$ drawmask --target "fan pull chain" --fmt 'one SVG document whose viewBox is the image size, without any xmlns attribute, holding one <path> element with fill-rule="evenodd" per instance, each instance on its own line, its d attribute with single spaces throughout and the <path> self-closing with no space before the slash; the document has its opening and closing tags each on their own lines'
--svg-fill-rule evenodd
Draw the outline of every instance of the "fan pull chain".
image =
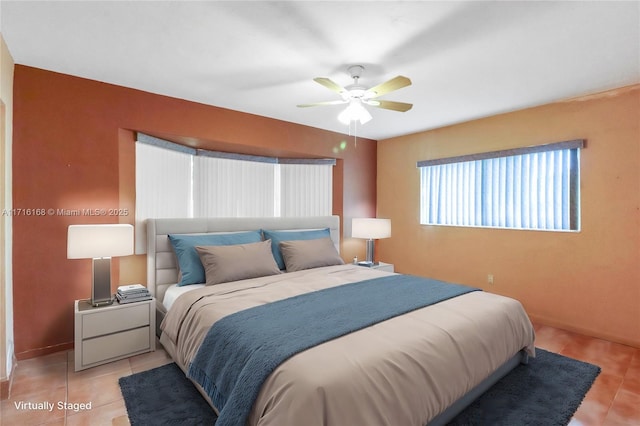
<svg viewBox="0 0 640 426">
<path fill-rule="evenodd" d="M 354 121 L 354 148 L 357 148 L 357 121 Z"/>
<path fill-rule="evenodd" d="M 354 136 L 354 147 L 357 148 L 357 120 L 353 120 L 349 121 L 348 131 L 348 135 L 351 136 L 353 135 Z M 353 122 L 353 134 L 351 128 Z"/>
</svg>

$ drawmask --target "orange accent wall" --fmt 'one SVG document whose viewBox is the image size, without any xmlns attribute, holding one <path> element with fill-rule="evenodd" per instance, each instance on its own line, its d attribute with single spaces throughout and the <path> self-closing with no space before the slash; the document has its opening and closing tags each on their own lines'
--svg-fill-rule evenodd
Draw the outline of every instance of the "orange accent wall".
<svg viewBox="0 0 640 426">
<path fill-rule="evenodd" d="M 378 215 L 392 219 L 392 238 L 378 241 L 380 259 L 395 264 L 396 271 L 417 274 L 481 287 L 489 291 L 513 297 L 521 301 L 532 318 L 543 323 L 640 347 L 640 86 L 634 86 L 579 99 L 555 103 L 378 142 Z M 586 148 L 581 151 L 581 232 L 571 233 L 489 229 L 419 225 L 419 173 L 416 161 L 560 141 L 586 138 Z M 487 274 L 494 274 L 495 284 L 487 285 Z"/>
<path fill-rule="evenodd" d="M 142 131 L 202 148 L 260 155 L 337 158 L 334 174 L 334 214 L 339 214 L 347 225 L 353 216 L 375 216 L 376 141 L 358 138 L 357 145 L 345 135 L 259 116 L 233 111 L 28 67 L 17 65 L 15 69 L 14 94 L 13 177 L 13 207 L 17 209 L 43 209 L 44 214 L 21 215 L 13 217 L 13 272 L 15 348 L 20 359 L 73 347 L 73 300 L 90 297 L 91 260 L 67 260 L 66 255 L 67 225 L 81 223 L 134 223 L 135 186 L 134 131 Z M 115 262 L 116 280 L 113 284 L 146 282 L 144 256 L 130 256 Z M 58 213 L 58 209 L 106 209 L 120 207 L 130 209 L 130 215 L 123 217 L 95 216 L 66 216 Z M 343 243 L 343 257 L 349 259 L 364 252 L 362 244 L 345 239 Z"/>
</svg>

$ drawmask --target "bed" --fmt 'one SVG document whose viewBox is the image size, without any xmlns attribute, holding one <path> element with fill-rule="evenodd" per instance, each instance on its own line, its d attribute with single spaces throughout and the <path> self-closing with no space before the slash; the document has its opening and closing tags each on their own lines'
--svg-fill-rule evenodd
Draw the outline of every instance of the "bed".
<svg viewBox="0 0 640 426">
<path fill-rule="evenodd" d="M 327 340 L 293 354 L 270 372 L 251 401 L 251 409 L 241 423 L 256 425 L 340 425 L 344 424 L 393 425 L 444 425 L 494 383 L 534 353 L 534 330 L 521 304 L 513 299 L 480 291 L 470 291 L 428 306 L 417 308 Z M 208 285 L 199 284 L 175 286 L 183 277 L 176 254 L 175 236 L 182 238 L 250 233 L 257 230 L 276 230 L 272 237 L 277 242 L 277 232 L 325 232 L 334 251 L 339 252 L 340 233 L 339 216 L 293 218 L 147 219 L 147 286 L 156 299 L 160 341 L 178 365 L 189 375 L 190 367 L 205 356 L 216 358 L 203 349 L 214 326 L 236 321 L 236 316 L 267 305 L 277 305 L 300 297 L 354 287 L 375 284 L 383 291 L 389 291 L 389 282 L 410 277 L 351 264 L 334 264 L 254 277 Z M 216 397 L 206 383 L 192 381 L 217 413 Z M 310 243 L 277 244 L 283 248 L 312 247 Z M 256 242 L 237 245 L 255 247 L 263 245 Z"/>
</svg>

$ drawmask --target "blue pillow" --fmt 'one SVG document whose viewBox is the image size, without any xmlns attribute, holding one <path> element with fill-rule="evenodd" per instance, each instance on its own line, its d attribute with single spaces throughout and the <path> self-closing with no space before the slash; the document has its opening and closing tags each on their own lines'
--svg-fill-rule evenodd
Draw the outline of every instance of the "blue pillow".
<svg viewBox="0 0 640 426">
<path fill-rule="evenodd" d="M 262 241 L 261 231 L 256 231 L 242 232 L 226 234 L 177 235 L 171 233 L 168 237 L 172 245 L 177 258 L 180 274 L 180 279 L 178 286 L 202 283 L 206 282 L 205 272 L 198 254 L 195 249 L 195 246 L 214 246 L 231 245 L 253 243 Z"/>
<path fill-rule="evenodd" d="M 275 260 L 281 270 L 286 268 L 280 249 L 280 242 L 284 241 L 299 240 L 310 240 L 330 237 L 330 232 L 329 228 L 319 230 L 297 231 L 279 231 L 263 230 L 264 240 L 271 239 L 271 249 Z"/>
</svg>

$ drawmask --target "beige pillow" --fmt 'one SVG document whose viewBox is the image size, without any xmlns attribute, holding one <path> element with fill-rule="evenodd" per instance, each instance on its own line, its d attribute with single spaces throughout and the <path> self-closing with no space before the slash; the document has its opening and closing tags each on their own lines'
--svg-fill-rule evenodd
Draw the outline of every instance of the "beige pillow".
<svg viewBox="0 0 640 426">
<path fill-rule="evenodd" d="M 291 272 L 325 266 L 340 265 L 344 263 L 330 238 L 322 238 L 310 240 L 300 240 L 282 241 L 280 244 L 280 249 L 282 253 L 287 272 Z"/>
<path fill-rule="evenodd" d="M 205 271 L 206 285 L 211 285 L 233 281 L 272 275 L 281 273 L 271 252 L 271 240 L 261 242 L 222 246 L 199 246 L 195 247 Z"/>
</svg>

